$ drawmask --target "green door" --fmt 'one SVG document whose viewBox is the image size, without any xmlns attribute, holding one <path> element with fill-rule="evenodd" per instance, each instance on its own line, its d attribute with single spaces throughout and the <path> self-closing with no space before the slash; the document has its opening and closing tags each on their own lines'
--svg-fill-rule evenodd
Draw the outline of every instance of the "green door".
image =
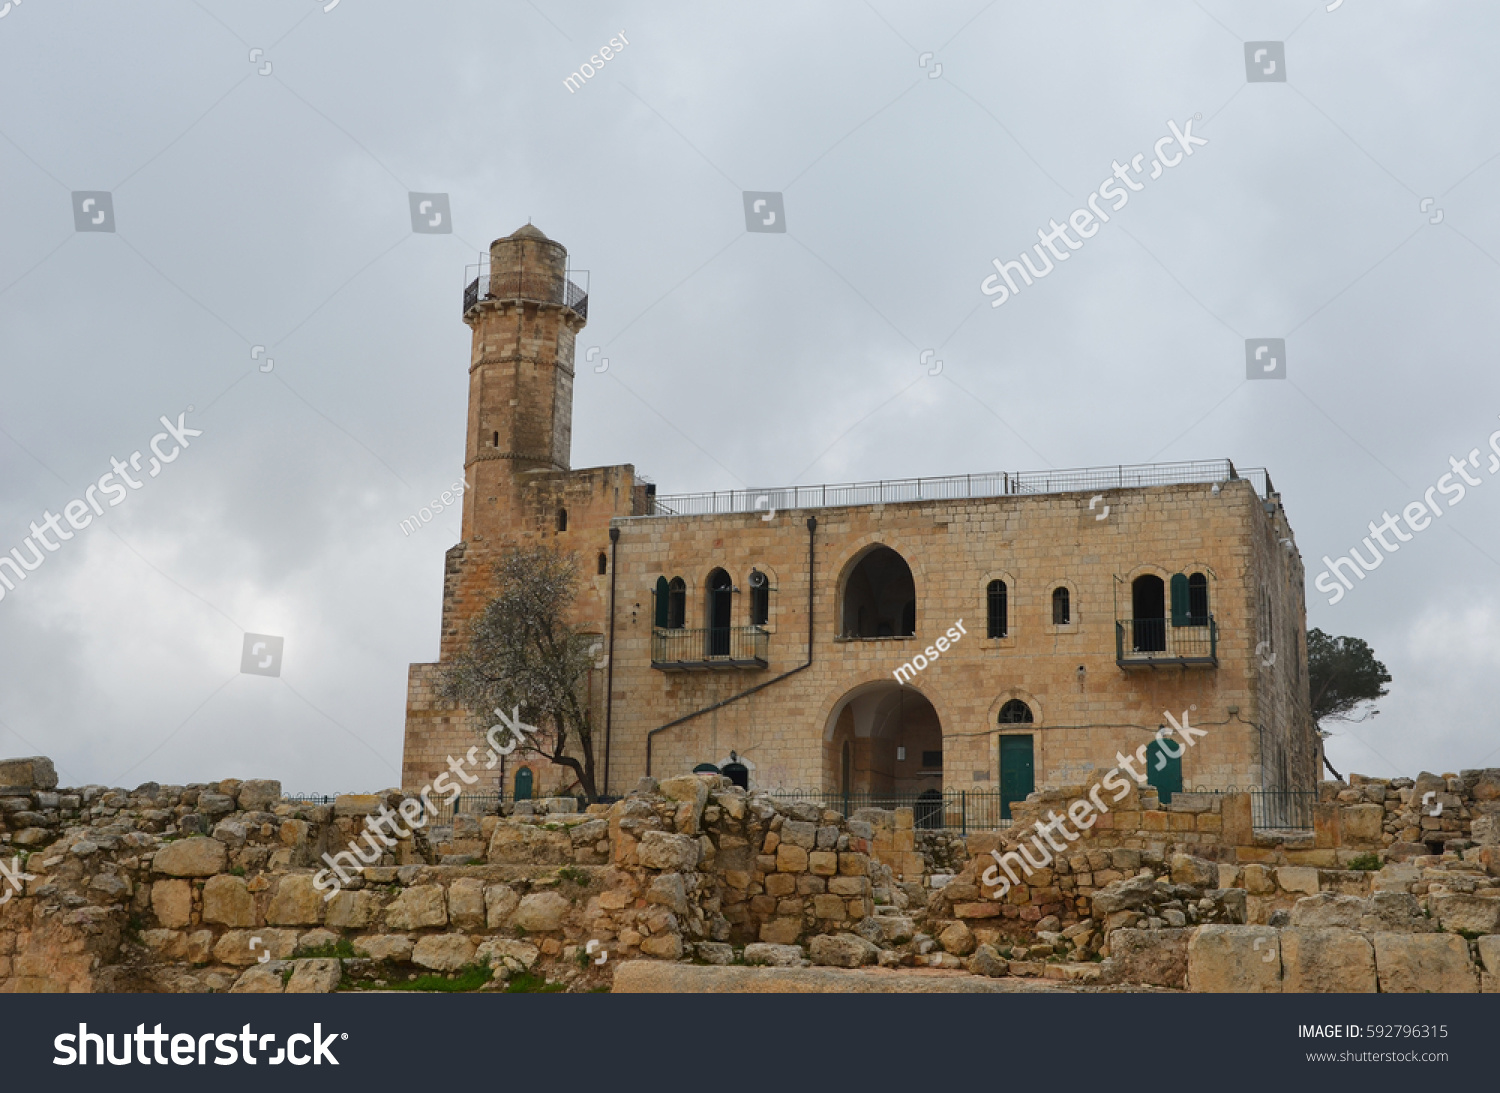
<svg viewBox="0 0 1500 1093">
<path fill-rule="evenodd" d="M 1147 750 L 1147 783 L 1157 789 L 1160 802 L 1164 805 L 1170 803 L 1173 794 L 1182 791 L 1183 785 L 1181 765 L 1181 756 L 1182 746 L 1174 741 L 1170 750 L 1177 752 L 1176 758 L 1172 756 L 1160 740 L 1153 740 Z"/>
<path fill-rule="evenodd" d="M 1001 819 L 1011 819 L 1010 803 L 1014 801 L 1023 801 L 1034 789 L 1034 770 L 1033 737 L 1029 735 L 1004 735 L 1000 740 Z"/>
<path fill-rule="evenodd" d="M 533 790 L 533 772 L 528 768 L 523 767 L 517 770 L 515 777 L 514 790 L 514 800 L 518 801 L 531 799 Z"/>
</svg>

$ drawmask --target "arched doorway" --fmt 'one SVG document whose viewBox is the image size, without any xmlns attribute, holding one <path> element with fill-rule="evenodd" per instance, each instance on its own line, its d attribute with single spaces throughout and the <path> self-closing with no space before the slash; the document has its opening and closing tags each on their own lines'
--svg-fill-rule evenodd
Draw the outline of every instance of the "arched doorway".
<svg viewBox="0 0 1500 1093">
<path fill-rule="evenodd" d="M 730 653 L 730 631 L 732 615 L 733 583 L 727 572 L 718 567 L 710 573 L 707 584 L 708 592 L 708 642 L 707 655 L 727 657 Z"/>
<path fill-rule="evenodd" d="M 749 771 L 746 765 L 737 761 L 732 761 L 721 768 L 721 773 L 730 779 L 733 785 L 748 791 Z"/>
<path fill-rule="evenodd" d="M 533 773 L 529 767 L 521 767 L 516 771 L 514 783 L 514 801 L 531 800 L 533 793 Z"/>
<path fill-rule="evenodd" d="M 848 811 L 860 807 L 917 807 L 921 797 L 923 814 L 939 820 L 943 775 L 943 733 L 938 713 L 922 692 L 893 682 L 877 681 L 853 689 L 833 707 L 825 728 L 824 790 L 847 799 Z"/>
<path fill-rule="evenodd" d="M 1166 651 L 1165 585 L 1159 576 L 1147 574 L 1137 577 L 1132 583 L 1132 639 L 1135 652 Z"/>
<path fill-rule="evenodd" d="M 843 585 L 843 616 L 841 632 L 842 636 L 870 638 L 914 635 L 916 626 L 916 598 L 914 581 L 910 567 L 901 555 L 889 547 L 876 546 L 864 553 L 849 572 Z"/>
</svg>

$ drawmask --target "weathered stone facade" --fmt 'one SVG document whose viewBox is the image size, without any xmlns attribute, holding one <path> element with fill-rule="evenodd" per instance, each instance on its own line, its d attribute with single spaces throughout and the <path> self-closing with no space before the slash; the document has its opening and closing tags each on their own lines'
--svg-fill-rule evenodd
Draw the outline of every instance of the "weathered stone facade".
<svg viewBox="0 0 1500 1093">
<path fill-rule="evenodd" d="M 573 471 L 568 462 L 575 341 L 584 317 L 550 292 L 519 289 L 512 298 L 479 299 L 465 314 L 473 342 L 462 542 L 447 553 L 440 658 L 453 656 L 488 599 L 493 561 L 509 545 L 545 540 L 577 554 L 583 579 L 577 618 L 603 642 L 614 693 L 606 695 L 606 667 L 590 685 L 600 728 L 596 757 L 616 795 L 640 776 L 736 759 L 752 786 L 868 791 L 999 788 L 1003 736 L 1026 737 L 1040 789 L 1079 782 L 1150 740 L 1170 710 L 1212 730 L 1182 761 L 1185 786 L 1315 786 L 1320 764 L 1317 736 L 1308 715 L 1303 568 L 1279 496 L 1224 467 L 1222 480 L 1163 468 L 1150 485 L 1116 487 L 1065 477 L 1057 487 L 1003 483 L 998 495 L 769 512 L 782 493 L 770 490 L 759 509 L 708 515 L 669 515 L 629 465 Z M 403 785 L 419 788 L 474 742 L 480 726 L 433 694 L 437 664 L 411 666 Z M 1197 640 L 1201 663 L 1119 666 L 1116 645 L 1146 641 L 1130 622 L 1134 581 L 1186 582 L 1201 581 L 1199 617 L 1185 630 L 1176 610 L 1156 624 L 1175 641 Z M 492 278 L 544 273 L 550 286 L 564 275 L 566 251 L 529 226 L 491 246 Z M 909 572 L 911 604 L 884 602 L 865 567 L 879 547 L 894 551 Z M 514 756 L 475 790 L 512 789 L 521 764 L 543 792 L 566 790 L 569 773 Z M 965 634 L 905 687 L 892 675 L 962 620 Z M 658 629 L 658 588 L 682 580 L 681 617 Z M 988 588 L 1005 582 L 1004 634 L 987 637 Z M 767 583 L 767 618 L 752 635 L 751 598 L 756 573 Z M 764 643 L 764 665 L 726 656 L 733 639 Z M 1001 709 L 1012 699 L 1025 703 L 1030 723 L 1001 723 Z M 891 619 L 860 620 L 856 599 Z M 675 652 L 658 659 L 652 644 L 667 639 Z M 724 649 L 712 649 L 711 627 L 721 627 Z M 1054 614 L 1058 589 L 1067 595 L 1066 609 Z M 1210 653 L 1208 614 L 1218 633 Z"/>
</svg>

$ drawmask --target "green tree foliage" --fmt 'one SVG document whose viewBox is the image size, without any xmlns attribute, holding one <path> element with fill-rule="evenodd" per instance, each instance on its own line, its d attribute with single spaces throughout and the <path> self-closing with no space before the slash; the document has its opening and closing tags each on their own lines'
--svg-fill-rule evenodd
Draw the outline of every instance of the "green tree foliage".
<svg viewBox="0 0 1500 1093">
<path fill-rule="evenodd" d="M 1307 635 L 1308 669 L 1312 716 L 1315 723 L 1331 720 L 1349 720 L 1349 713 L 1361 703 L 1385 696 L 1389 692 L 1385 686 L 1392 678 L 1364 640 L 1351 637 L 1332 637 L 1314 627 Z"/>
<path fill-rule="evenodd" d="M 599 642 L 598 636 L 577 629 L 571 621 L 571 609 L 577 595 L 578 575 L 576 557 L 544 546 L 511 549 L 494 568 L 498 592 L 474 624 L 467 648 L 444 667 L 439 688 L 443 698 L 455 700 L 478 716 L 486 729 L 495 721 L 494 709 L 509 713 L 519 706 L 522 720 L 542 731 L 525 737 L 519 753 L 532 753 L 573 771 L 589 801 L 596 800 L 593 717 L 588 697 L 588 678 Z"/>
</svg>

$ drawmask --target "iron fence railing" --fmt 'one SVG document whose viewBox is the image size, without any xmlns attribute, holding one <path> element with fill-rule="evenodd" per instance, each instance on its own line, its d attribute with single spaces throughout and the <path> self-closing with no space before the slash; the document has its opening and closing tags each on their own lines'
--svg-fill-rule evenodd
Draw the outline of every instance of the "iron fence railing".
<svg viewBox="0 0 1500 1093">
<path fill-rule="evenodd" d="M 1002 806 L 1001 793 L 997 790 L 934 790 L 904 792 L 894 791 L 845 792 L 807 789 L 774 789 L 767 792 L 774 799 L 788 801 L 807 801 L 848 816 L 862 808 L 896 809 L 909 807 L 913 810 L 915 828 L 926 830 L 942 830 L 959 832 L 996 830 L 1010 826 L 1012 821 L 1001 816 Z"/>
<path fill-rule="evenodd" d="M 1157 664 L 1207 664 L 1217 666 L 1217 621 L 1212 615 L 1197 624 L 1184 626 L 1170 625 L 1166 618 L 1134 619 L 1120 619 L 1116 621 L 1117 663 L 1122 667 Z"/>
<path fill-rule="evenodd" d="M 1285 831 L 1309 831 L 1313 829 L 1313 813 L 1317 798 L 1317 790 L 1252 789 L 1252 822 L 1255 829 Z"/>
<path fill-rule="evenodd" d="M 759 627 L 718 627 L 698 629 L 677 629 L 655 628 L 652 635 L 651 667 L 665 671 L 765 668 L 768 664 L 769 632 Z"/>
<path fill-rule="evenodd" d="M 486 262 L 466 267 L 463 307 L 464 314 L 484 299 L 515 299 L 560 305 L 574 311 L 580 318 L 588 319 L 588 289 L 572 281 L 573 276 L 582 276 L 587 283 L 588 271 L 569 270 L 565 277 L 542 273 L 517 271 L 499 274 L 491 273 Z"/>
<path fill-rule="evenodd" d="M 929 500 L 965 499 L 1001 496 L 1096 491 L 1180 484 L 1206 484 L 1246 478 L 1264 499 L 1274 491 L 1267 472 L 1262 467 L 1239 471 L 1226 459 L 1030 472 L 990 472 L 966 475 L 804 486 L 796 486 L 656 496 L 652 512 L 646 516 L 709 515 L 836 507 Z"/>
</svg>

